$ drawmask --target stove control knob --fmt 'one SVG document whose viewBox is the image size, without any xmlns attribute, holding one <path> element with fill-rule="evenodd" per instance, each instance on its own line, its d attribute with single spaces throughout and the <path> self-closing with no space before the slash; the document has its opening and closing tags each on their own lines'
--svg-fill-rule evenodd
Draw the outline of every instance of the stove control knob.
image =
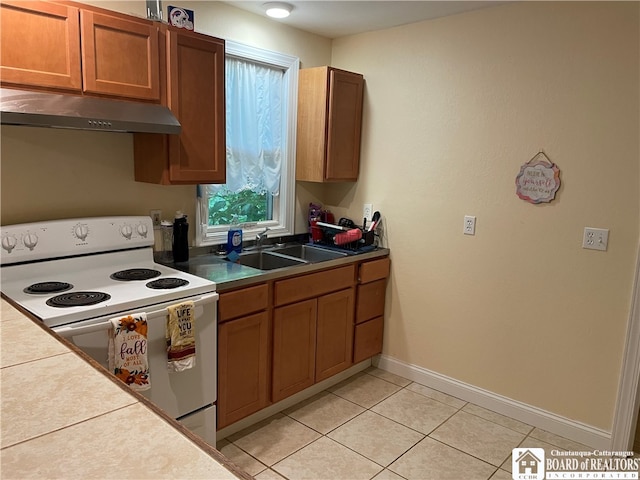
<svg viewBox="0 0 640 480">
<path fill-rule="evenodd" d="M 13 235 L 10 235 L 2 237 L 1 244 L 3 249 L 5 249 L 10 254 L 14 247 L 15 248 L 17 241 L 16 237 Z"/>
<path fill-rule="evenodd" d="M 88 226 L 85 224 L 77 224 L 74 228 L 74 235 L 79 239 L 83 241 L 88 237 L 89 231 Z"/>
<path fill-rule="evenodd" d="M 27 233 L 23 238 L 23 244 L 32 251 L 37 244 L 38 242 L 38 236 L 34 233 Z"/>
<path fill-rule="evenodd" d="M 146 238 L 148 233 L 148 229 L 147 225 L 140 223 L 137 227 L 137 233 L 144 238 Z"/>
<path fill-rule="evenodd" d="M 120 230 L 121 233 L 123 237 L 124 237 L 127 239 L 131 239 L 133 231 L 131 226 L 129 225 L 123 225 Z"/>
</svg>

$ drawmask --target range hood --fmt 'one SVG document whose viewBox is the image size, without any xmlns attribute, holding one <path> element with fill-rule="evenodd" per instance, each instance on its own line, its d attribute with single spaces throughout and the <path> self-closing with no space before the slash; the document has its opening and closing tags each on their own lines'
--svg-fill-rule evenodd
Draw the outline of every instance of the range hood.
<svg viewBox="0 0 640 480">
<path fill-rule="evenodd" d="M 16 125 L 119 132 L 132 132 L 170 134 L 179 134 L 181 130 L 180 123 L 168 108 L 160 105 L 107 99 L 94 97 L 58 94 L 4 88 L 0 88 L 0 124 Z"/>
</svg>

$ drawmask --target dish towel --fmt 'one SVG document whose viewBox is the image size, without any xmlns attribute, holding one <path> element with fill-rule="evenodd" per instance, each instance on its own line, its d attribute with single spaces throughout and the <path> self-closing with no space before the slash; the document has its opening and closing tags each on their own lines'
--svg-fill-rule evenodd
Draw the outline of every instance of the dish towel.
<svg viewBox="0 0 640 480">
<path fill-rule="evenodd" d="M 168 316 L 166 332 L 167 348 L 167 366 L 170 371 L 179 372 L 195 367 L 196 361 L 195 323 L 195 316 L 194 312 L 195 308 L 193 301 L 185 301 L 168 307 Z"/>
<path fill-rule="evenodd" d="M 149 374 L 149 367 L 147 355 L 147 317 L 145 312 L 110 319 L 111 325 L 109 332 L 109 368 L 111 372 L 133 390 L 142 391 L 151 388 Z"/>
</svg>

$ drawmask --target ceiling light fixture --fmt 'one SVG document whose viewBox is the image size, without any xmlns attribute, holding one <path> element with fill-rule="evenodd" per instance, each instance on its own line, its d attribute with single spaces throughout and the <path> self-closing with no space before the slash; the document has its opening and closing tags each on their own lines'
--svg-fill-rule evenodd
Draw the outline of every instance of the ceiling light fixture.
<svg viewBox="0 0 640 480">
<path fill-rule="evenodd" d="M 293 9 L 293 6 L 287 3 L 279 2 L 270 2 L 264 4 L 263 7 L 266 11 L 267 15 L 273 18 L 284 18 L 288 17 Z"/>
</svg>

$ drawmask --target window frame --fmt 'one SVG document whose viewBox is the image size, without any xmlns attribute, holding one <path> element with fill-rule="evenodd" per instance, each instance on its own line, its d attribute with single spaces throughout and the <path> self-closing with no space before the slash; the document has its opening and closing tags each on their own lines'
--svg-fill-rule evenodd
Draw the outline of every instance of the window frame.
<svg viewBox="0 0 640 480">
<path fill-rule="evenodd" d="M 279 195 L 273 198 L 273 217 L 278 220 L 270 220 L 240 224 L 243 231 L 243 238 L 248 239 L 269 227 L 269 237 L 293 235 L 294 231 L 295 211 L 295 174 L 297 111 L 299 58 L 289 55 L 235 42 L 230 40 L 225 40 L 225 61 L 227 56 L 234 57 L 278 68 L 283 70 L 283 87 L 284 91 L 283 100 L 285 111 L 282 137 L 284 138 L 280 189 Z M 208 199 L 204 197 L 197 197 L 196 222 L 198 230 L 196 234 L 196 246 L 204 246 L 226 243 L 229 225 L 215 226 L 208 226 Z"/>
</svg>

